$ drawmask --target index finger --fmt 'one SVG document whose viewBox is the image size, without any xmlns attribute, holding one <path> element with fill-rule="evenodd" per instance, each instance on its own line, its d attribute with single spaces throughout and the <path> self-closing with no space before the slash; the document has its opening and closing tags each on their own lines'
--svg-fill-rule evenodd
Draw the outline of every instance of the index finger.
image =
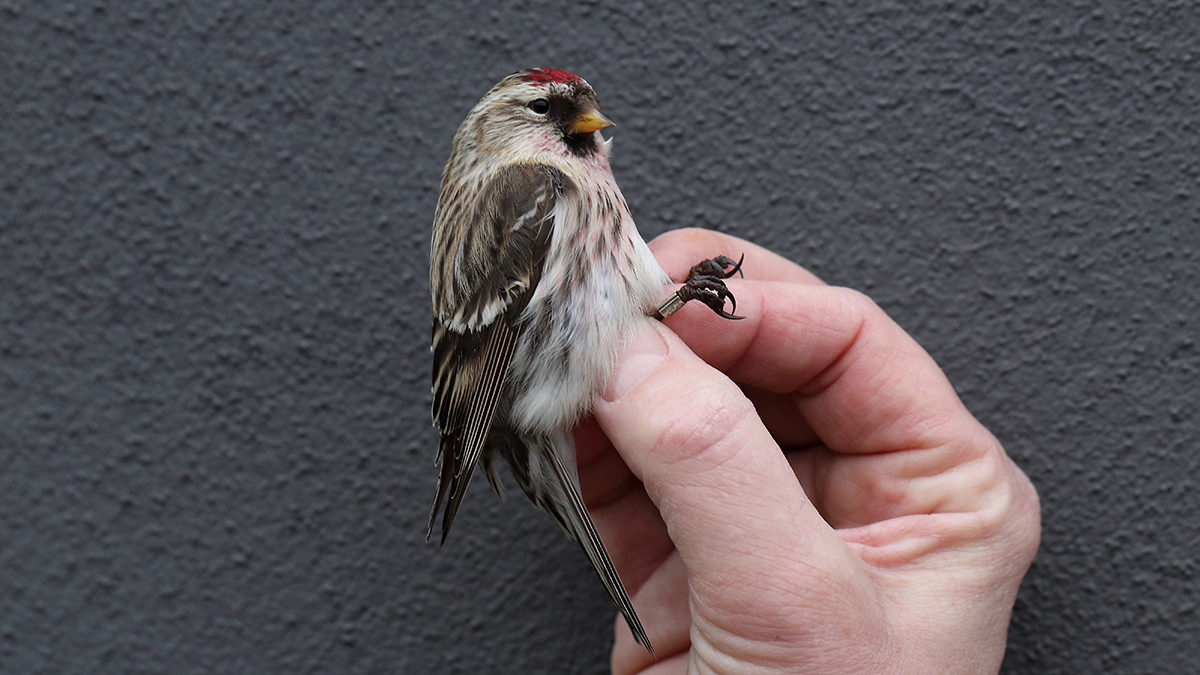
<svg viewBox="0 0 1200 675">
<path fill-rule="evenodd" d="M 702 359 L 743 384 L 790 397 L 794 406 L 828 447 L 842 453 L 871 453 L 944 444 L 943 421 L 969 416 L 939 368 L 919 345 L 866 296 L 850 289 L 826 286 L 819 278 L 778 254 L 730 235 L 704 230 L 679 230 L 656 238 L 650 245 L 668 274 L 704 258 L 746 252 L 745 279 L 731 278 L 726 283 L 737 300 L 737 312 L 746 319 L 728 322 L 697 303 L 685 307 L 665 323 Z"/>
<path fill-rule="evenodd" d="M 849 289 L 804 283 L 816 278 L 784 259 L 762 255 L 747 243 L 747 279 L 731 279 L 726 282 L 737 299 L 737 313 L 747 318 L 741 321 L 725 321 L 701 306 L 687 306 L 665 322 L 699 357 L 744 385 L 775 394 L 770 407 L 759 406 L 764 423 L 776 438 L 784 437 L 787 429 L 810 429 L 825 447 L 847 460 L 837 468 L 858 477 L 854 483 L 828 475 L 800 476 L 806 484 L 837 485 L 848 504 L 867 498 L 880 506 L 906 504 L 901 512 L 972 511 L 979 507 L 979 491 L 935 478 L 987 454 L 989 462 L 1004 455 L 997 442 L 967 411 L 932 358 L 869 298 Z M 742 242 L 726 235 L 688 236 L 656 241 L 661 258 L 710 256 Z M 936 484 L 922 481 L 919 499 L 911 491 L 912 481 L 933 478 Z M 762 271 L 750 267 L 751 254 L 765 262 Z M 828 460 L 807 469 L 822 472 L 833 466 Z M 667 249 L 673 242 L 681 245 L 681 250 Z"/>
<path fill-rule="evenodd" d="M 659 263 L 672 279 L 680 281 L 686 278 L 689 269 L 699 261 L 724 255 L 736 260 L 744 254 L 745 259 L 743 267 L 745 278 L 817 285 L 824 285 L 823 281 L 794 262 L 774 252 L 738 237 L 714 231 L 695 228 L 685 228 L 667 232 L 653 239 L 648 245 Z"/>
</svg>

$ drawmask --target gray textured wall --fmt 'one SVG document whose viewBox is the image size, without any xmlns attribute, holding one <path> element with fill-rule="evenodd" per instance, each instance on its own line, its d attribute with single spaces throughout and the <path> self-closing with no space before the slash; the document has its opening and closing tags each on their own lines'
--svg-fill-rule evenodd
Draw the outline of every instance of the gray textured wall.
<svg viewBox="0 0 1200 675">
<path fill-rule="evenodd" d="M 427 244 L 440 170 L 458 121 L 492 82 L 521 67 L 552 64 L 588 78 L 617 123 L 614 168 L 644 234 L 693 224 L 735 233 L 782 251 L 833 282 L 868 291 L 935 356 L 967 402 L 1039 486 L 1045 514 L 1044 544 L 1017 602 L 1004 673 L 1186 673 L 1200 660 L 1200 469 L 1197 403 L 1200 210 L 1200 11 L 1193 2 L 731 2 L 687 10 L 641 2 L 472 3 L 232 2 L 0 1 L 0 670 L 4 673 L 603 673 L 614 611 L 579 550 L 519 497 L 501 504 L 478 483 L 444 552 L 422 542 L 436 440 L 429 423 Z"/>
</svg>

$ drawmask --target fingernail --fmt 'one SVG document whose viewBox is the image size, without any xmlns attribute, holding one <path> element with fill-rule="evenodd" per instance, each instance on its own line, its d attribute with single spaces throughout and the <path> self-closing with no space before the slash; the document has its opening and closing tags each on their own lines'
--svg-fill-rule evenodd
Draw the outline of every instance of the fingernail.
<svg viewBox="0 0 1200 675">
<path fill-rule="evenodd" d="M 649 321 L 637 321 L 634 335 L 631 341 L 622 352 L 601 396 L 608 402 L 617 401 L 643 380 L 661 363 L 668 353 L 668 348 L 663 338 Z"/>
</svg>

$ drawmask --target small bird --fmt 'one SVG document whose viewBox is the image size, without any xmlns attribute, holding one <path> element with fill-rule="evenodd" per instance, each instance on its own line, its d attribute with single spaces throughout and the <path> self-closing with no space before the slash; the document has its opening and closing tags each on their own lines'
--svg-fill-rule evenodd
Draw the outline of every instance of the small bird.
<svg viewBox="0 0 1200 675">
<path fill-rule="evenodd" d="M 610 143 L 598 132 L 614 124 L 600 112 L 594 89 L 580 77 L 558 69 L 540 68 L 517 72 L 500 81 L 475 105 L 459 128 L 443 176 L 432 235 L 430 281 L 433 322 L 433 419 L 440 430 L 438 487 L 429 518 L 428 540 L 444 500 L 441 540 L 444 544 L 475 468 L 480 461 L 491 485 L 503 497 L 495 460 L 505 458 L 520 488 L 537 507 L 551 514 L 570 538 L 579 541 L 638 642 L 653 654 L 653 649 L 580 495 L 572 427 L 589 409 L 593 394 L 604 383 L 627 336 L 644 315 L 664 319 L 692 298 L 702 301 L 724 318 L 740 318 L 724 311 L 725 299 L 737 305 L 722 281 L 740 270 L 741 262 L 722 256 L 696 264 L 682 289 L 668 296 L 665 287 L 671 282 L 639 234 L 609 166 Z"/>
</svg>

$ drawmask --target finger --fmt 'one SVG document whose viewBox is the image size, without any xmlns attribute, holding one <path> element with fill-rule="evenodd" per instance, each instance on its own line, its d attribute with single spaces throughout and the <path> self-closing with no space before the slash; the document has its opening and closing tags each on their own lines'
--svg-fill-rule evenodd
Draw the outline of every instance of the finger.
<svg viewBox="0 0 1200 675">
<path fill-rule="evenodd" d="M 635 673 L 642 675 L 685 675 L 688 671 L 690 655 L 687 651 L 668 658 L 655 661 L 645 669 L 631 670 L 624 672 Z M 614 674 L 621 672 L 614 669 Z"/>
<path fill-rule="evenodd" d="M 646 667 L 660 667 L 674 655 L 686 652 L 690 643 L 688 636 L 691 620 L 688 610 L 686 573 L 657 509 L 637 479 L 612 446 L 593 418 L 587 417 L 574 428 L 579 463 L 578 472 L 582 492 L 594 523 L 635 605 L 656 652 L 653 657 L 635 639 L 624 618 L 618 615 L 615 620 L 615 641 L 612 658 L 613 674 L 645 672 Z"/>
<path fill-rule="evenodd" d="M 835 577 L 858 564 L 809 502 L 782 453 L 755 414 L 752 405 L 732 382 L 694 356 L 675 336 L 652 321 L 642 321 L 603 393 L 595 398 L 595 418 L 657 506 L 680 555 L 696 579 L 723 580 L 752 593 L 771 568 L 800 561 L 808 568 Z"/>
<path fill-rule="evenodd" d="M 821 440 L 799 411 L 793 394 L 796 388 L 817 375 L 844 344 L 841 336 L 854 327 L 853 320 L 840 318 L 838 305 L 843 291 L 825 286 L 740 280 L 728 280 L 728 284 L 739 298 L 743 321 L 730 322 L 713 315 L 707 307 L 687 305 L 665 322 L 703 360 L 738 381 L 754 403 L 764 423 L 780 445 L 786 447 L 807 446 Z"/>
<path fill-rule="evenodd" d="M 879 455 L 905 450 L 906 454 L 837 465 L 836 469 L 853 475 L 857 485 L 825 474 L 815 477 L 834 490 L 862 490 L 856 498 L 842 494 L 842 503 L 871 503 L 879 509 L 895 508 L 893 515 L 922 511 L 979 509 L 984 491 L 949 480 L 917 485 L 915 480 L 940 476 L 999 448 L 997 443 L 963 406 L 942 372 L 922 348 L 864 295 L 844 288 L 731 279 L 730 287 L 738 296 L 745 320 L 725 323 L 720 329 L 699 327 L 685 309 L 667 322 L 697 355 L 740 382 L 787 398 L 797 415 L 790 429 L 784 407 L 777 399 L 767 419 L 774 437 L 803 437 L 809 428 L 834 454 Z"/>
<path fill-rule="evenodd" d="M 588 416 L 578 421 L 573 430 L 582 495 L 589 509 L 617 500 L 630 490 L 640 488 L 640 483 L 620 458 L 603 432 L 592 417 Z"/>
<path fill-rule="evenodd" d="M 695 228 L 686 228 L 665 233 L 651 241 L 649 245 L 659 263 L 672 279 L 683 281 L 692 266 L 703 260 L 713 259 L 722 254 L 736 260 L 745 253 L 742 269 L 745 278 L 821 285 L 825 284 L 820 279 L 795 263 L 767 249 L 737 237 L 714 231 Z"/>
<path fill-rule="evenodd" d="M 615 641 L 612 656 L 612 672 L 616 675 L 629 673 L 672 672 L 683 673 L 685 669 L 654 671 L 646 671 L 652 667 L 658 668 L 678 655 L 686 655 L 690 645 L 691 615 L 689 611 L 687 571 L 679 554 L 668 556 L 638 592 L 639 610 L 644 625 L 652 628 L 652 639 L 656 652 L 652 657 L 634 638 L 627 625 L 621 617 L 616 618 Z"/>
<path fill-rule="evenodd" d="M 821 440 L 798 412 L 790 394 L 781 394 L 744 383 L 739 383 L 747 398 L 753 403 L 760 418 L 775 440 L 784 450 L 808 448 Z"/>
<path fill-rule="evenodd" d="M 752 281 L 735 282 L 746 320 L 724 323 L 721 330 L 701 330 L 685 320 L 669 324 L 698 356 L 743 384 L 790 397 L 824 444 L 839 452 L 859 453 L 882 452 L 941 444 L 946 439 L 931 422 L 966 413 L 943 374 L 929 356 L 867 297 L 846 288 Z"/>
<path fill-rule="evenodd" d="M 692 265 L 701 260 L 712 259 L 719 255 L 746 256 L 742 268 L 748 279 L 799 283 L 809 285 L 825 285 L 820 279 L 793 262 L 769 250 L 734 236 L 703 229 L 687 228 L 664 233 L 649 243 L 659 262 L 672 278 L 684 279 Z M 778 443 L 783 446 L 808 445 L 816 441 L 816 435 L 796 412 L 790 396 L 780 396 L 752 385 L 743 388 Z M 667 322 L 690 346 L 697 335 L 719 340 L 729 323 L 704 307 L 686 306 Z M 696 353 L 718 368 L 724 368 L 729 363 L 717 363 L 712 360 L 714 354 L 729 353 L 729 349 L 702 349 Z M 737 278 L 727 281 L 727 285 L 738 288 Z"/>
<path fill-rule="evenodd" d="M 645 581 L 675 549 L 657 509 L 647 495 L 641 483 L 613 447 L 593 418 L 587 417 L 574 428 L 578 462 L 578 475 L 585 504 L 627 590 L 640 608 L 641 602 L 636 596 Z M 651 633 L 651 642 L 658 646 L 657 636 Z"/>
<path fill-rule="evenodd" d="M 781 445 L 788 446 L 812 444 L 817 435 L 797 412 L 792 395 L 798 381 L 814 375 L 787 368 L 788 364 L 802 366 L 798 359 L 780 358 L 780 350 L 806 344 L 805 339 L 819 338 L 828 323 L 839 323 L 837 317 L 816 317 L 806 325 L 791 325 L 792 311 L 798 304 L 791 291 L 781 285 L 759 286 L 732 279 L 727 281 L 748 320 L 732 325 L 700 305 L 687 306 L 666 322 L 701 358 L 748 386 L 748 392 L 768 427 Z M 684 229 L 665 233 L 650 243 L 659 261 L 670 274 L 681 278 L 695 261 L 738 250 L 747 252 L 744 267 L 750 280 L 790 282 L 808 285 L 823 285 L 819 278 L 787 259 L 752 243 L 723 233 L 698 229 Z M 816 307 L 814 311 L 829 314 L 828 307 Z M 777 347 L 765 352 L 759 348 L 770 344 Z M 844 326 L 835 325 L 833 331 L 845 333 Z M 785 396 L 772 398 L 772 392 Z M 829 361 L 819 355 L 817 361 Z"/>
</svg>

